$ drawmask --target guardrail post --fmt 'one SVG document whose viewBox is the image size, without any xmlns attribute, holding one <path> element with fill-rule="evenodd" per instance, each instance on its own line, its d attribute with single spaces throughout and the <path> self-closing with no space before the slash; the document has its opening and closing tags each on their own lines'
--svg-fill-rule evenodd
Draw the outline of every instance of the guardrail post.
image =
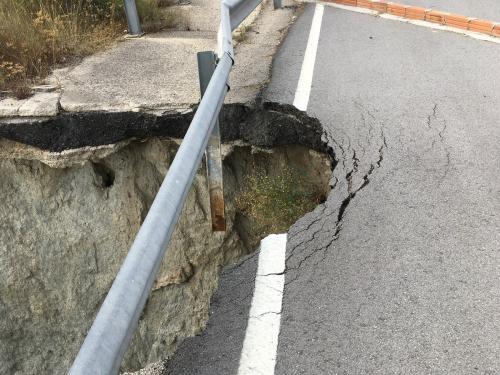
<svg viewBox="0 0 500 375">
<path fill-rule="evenodd" d="M 221 146 L 219 121 L 217 120 L 207 145 L 207 148 L 205 153 L 206 157 L 207 173 L 212 225 L 212 231 L 226 231 L 224 195 L 223 192 L 223 175 L 221 151 Z M 197 53 L 199 77 L 201 96 L 203 96 L 212 76 L 216 66 L 216 56 L 214 52 L 210 51 L 205 51 Z"/>
<path fill-rule="evenodd" d="M 130 36 L 137 37 L 143 35 L 137 9 L 135 0 L 124 0 L 124 5 L 128 26 L 128 31 Z"/>
<path fill-rule="evenodd" d="M 273 5 L 275 10 L 278 9 L 282 8 L 282 0 L 273 0 Z"/>
</svg>

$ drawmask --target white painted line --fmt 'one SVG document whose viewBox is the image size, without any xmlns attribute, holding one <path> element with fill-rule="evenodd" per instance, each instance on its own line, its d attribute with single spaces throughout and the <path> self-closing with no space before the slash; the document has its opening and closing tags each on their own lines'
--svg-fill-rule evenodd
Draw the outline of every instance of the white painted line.
<svg viewBox="0 0 500 375">
<path fill-rule="evenodd" d="M 432 29 L 452 32 L 460 34 L 479 40 L 500 44 L 500 38 L 491 36 L 484 34 L 453 27 L 430 22 L 426 21 L 409 19 L 407 18 L 401 17 L 386 13 L 380 13 L 376 11 L 368 9 L 349 6 L 340 4 L 330 3 L 321 3 L 331 7 L 350 11 L 365 14 L 377 16 L 382 18 L 411 24 Z"/>
<path fill-rule="evenodd" d="M 261 241 L 261 246 L 259 255 L 257 275 L 255 281 L 255 288 L 250 309 L 248 323 L 239 364 L 238 375 L 273 375 L 276 362 L 282 305 L 282 299 L 285 277 L 284 272 L 287 235 L 282 233 L 277 235 L 270 235 Z"/>
<path fill-rule="evenodd" d="M 305 51 L 303 63 L 301 69 L 300 75 L 295 94 L 293 105 L 299 110 L 306 111 L 308 104 L 310 95 L 317 50 L 321 28 L 324 6 L 321 4 L 317 4 L 315 10 L 308 39 L 307 46 Z"/>
</svg>

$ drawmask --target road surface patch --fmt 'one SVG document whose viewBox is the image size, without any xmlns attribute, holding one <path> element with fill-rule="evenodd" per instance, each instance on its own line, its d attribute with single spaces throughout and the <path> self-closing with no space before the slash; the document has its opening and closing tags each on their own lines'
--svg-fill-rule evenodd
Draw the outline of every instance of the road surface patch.
<svg viewBox="0 0 500 375">
<path fill-rule="evenodd" d="M 261 241 L 255 287 L 250 309 L 247 327 L 237 375 L 273 375 L 276 361 L 282 305 L 282 299 L 285 277 L 285 259 L 287 234 L 270 235 Z"/>
<path fill-rule="evenodd" d="M 317 4 L 315 10 L 311 25 L 311 27 L 301 70 L 293 104 L 298 110 L 306 111 L 308 105 L 310 94 L 318 46 L 324 7 L 322 4 Z"/>
<path fill-rule="evenodd" d="M 383 18 L 397 20 L 435 29 L 456 32 L 478 39 L 500 43 L 500 23 L 488 20 L 480 19 L 459 14 L 452 13 L 395 3 L 372 0 L 325 0 L 327 4 L 339 8 L 352 11 L 379 16 Z"/>
</svg>

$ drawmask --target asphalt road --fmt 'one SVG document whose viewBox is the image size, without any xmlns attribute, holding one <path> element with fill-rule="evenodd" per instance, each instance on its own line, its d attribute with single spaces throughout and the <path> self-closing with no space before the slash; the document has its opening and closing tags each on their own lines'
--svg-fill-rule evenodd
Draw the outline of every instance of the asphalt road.
<svg viewBox="0 0 500 375">
<path fill-rule="evenodd" d="M 254 283 L 257 267 L 258 253 L 254 253 L 238 264 L 226 268 L 221 275 L 218 289 L 211 301 L 211 316 L 207 326 L 201 335 L 185 340 L 180 346 L 174 356 L 166 364 L 166 375 L 213 375 L 218 374 L 237 375 L 240 356 L 243 345 L 252 296 L 254 288 Z"/>
<path fill-rule="evenodd" d="M 300 220 L 290 229 L 287 248 L 286 277 L 276 371 L 278 375 L 311 374 L 500 374 L 500 64 L 500 45 L 445 32 L 332 8 L 325 6 L 309 105 L 307 113 L 321 121 L 325 129 L 325 138 L 335 151 L 338 162 L 327 202 Z M 231 272 L 223 277 L 208 330 L 204 334 L 185 343 L 171 362 L 175 374 L 235 374 L 247 315 L 254 270 L 250 268 L 236 280 Z M 265 100 L 289 104 L 293 102 L 314 8 L 311 3 L 294 25 L 276 57 Z M 490 8 L 491 18 L 500 13 L 500 5 L 491 4 Z M 211 367 L 209 372 L 200 370 L 208 363 Z M 226 294 L 224 284 L 233 285 Z"/>
<path fill-rule="evenodd" d="M 500 7 L 497 0 L 417 0 L 398 0 L 397 3 L 418 6 L 426 8 L 432 8 L 437 10 L 465 15 L 471 17 L 481 18 L 493 21 L 500 21 Z"/>
</svg>

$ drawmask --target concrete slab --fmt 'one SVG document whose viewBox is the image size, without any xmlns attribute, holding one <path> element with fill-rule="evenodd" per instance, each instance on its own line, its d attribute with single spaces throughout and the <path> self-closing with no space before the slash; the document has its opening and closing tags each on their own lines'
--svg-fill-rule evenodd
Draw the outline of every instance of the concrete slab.
<svg viewBox="0 0 500 375">
<path fill-rule="evenodd" d="M 19 108 L 27 101 L 25 100 L 17 100 L 13 98 L 5 98 L 7 99 L 0 100 L 0 115 L 1 117 L 5 117 L 18 116 L 19 114 Z"/>
<path fill-rule="evenodd" d="M 206 50 L 213 50 L 216 45 L 216 34 L 211 32 L 183 32 L 176 31 L 149 35 L 142 38 L 127 40 L 108 51 L 85 59 L 80 65 L 70 70 L 56 71 L 52 78 L 64 88 L 61 98 L 61 106 L 64 111 L 79 112 L 100 110 L 111 111 L 136 111 L 148 109 L 177 110 L 184 110 L 199 100 L 199 88 L 197 80 L 197 67 L 196 52 Z"/>
<path fill-rule="evenodd" d="M 193 0 L 191 5 L 175 7 L 187 14 L 190 31 L 170 31 L 147 35 L 141 38 L 123 40 L 109 50 L 86 58 L 78 65 L 56 70 L 47 80 L 48 85 L 59 90 L 48 92 L 38 92 L 28 100 L 0 99 L 0 118 L 35 117 L 56 116 L 60 111 L 74 113 L 97 112 L 138 112 L 183 113 L 190 112 L 200 99 L 199 91 L 196 52 L 217 49 L 217 31 L 219 24 L 219 1 Z M 268 80 L 274 52 L 280 43 L 286 29 L 292 18 L 294 10 L 289 8 L 273 11 L 271 1 L 264 1 L 248 18 L 239 30 L 241 42 L 235 46 L 236 62 L 231 78 L 231 89 L 227 103 L 253 103 Z"/>
<path fill-rule="evenodd" d="M 18 100 L 12 98 L 8 98 L 0 101 L 0 117 L 48 117 L 57 115 L 59 111 L 59 103 L 60 93 L 56 92 L 40 92 L 28 99 Z"/>
<path fill-rule="evenodd" d="M 220 2 L 216 0 L 189 0 L 192 2 L 188 5 L 178 5 L 174 7 L 179 11 L 182 12 L 183 16 L 187 18 L 187 22 L 189 30 L 196 31 L 206 31 L 217 32 L 218 30 L 220 19 Z"/>
<path fill-rule="evenodd" d="M 55 116 L 59 111 L 59 103 L 60 93 L 56 92 L 41 92 L 25 101 L 19 108 L 19 114 L 22 116 L 27 116 L 44 117 Z"/>
</svg>

